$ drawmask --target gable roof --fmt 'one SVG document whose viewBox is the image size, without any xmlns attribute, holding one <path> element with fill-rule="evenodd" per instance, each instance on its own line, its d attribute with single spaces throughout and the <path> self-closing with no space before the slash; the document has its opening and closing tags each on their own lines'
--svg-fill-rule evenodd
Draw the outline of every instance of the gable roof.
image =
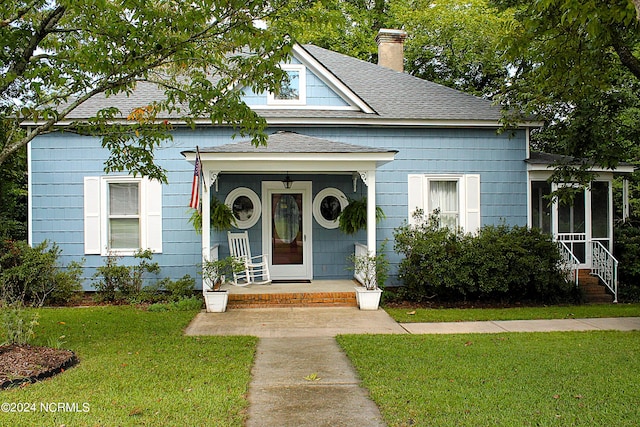
<svg viewBox="0 0 640 427">
<path fill-rule="evenodd" d="M 490 101 L 438 84 L 345 55 L 312 45 L 304 45 L 303 48 L 328 70 L 371 106 L 381 119 L 397 119 L 486 121 L 497 122 L 500 118 L 500 108 Z"/>
<path fill-rule="evenodd" d="M 311 70 L 349 104 L 357 108 L 341 110 L 308 107 L 304 108 L 262 108 L 258 105 L 251 107 L 273 125 L 342 124 L 415 126 L 498 126 L 501 115 L 500 108 L 488 100 L 478 97 L 403 73 L 309 44 L 303 46 L 295 45 L 294 56 Z M 125 117 L 134 108 L 149 104 L 164 97 L 161 89 L 150 83 L 140 82 L 131 95 L 121 94 L 109 97 L 97 96 L 82 104 L 67 117 L 66 121 L 79 120 L 94 116 L 98 110 L 110 106 L 118 108 Z M 180 122 L 177 114 L 159 118 Z M 196 119 L 196 123 L 205 125 L 211 122 L 207 119 Z"/>
</svg>

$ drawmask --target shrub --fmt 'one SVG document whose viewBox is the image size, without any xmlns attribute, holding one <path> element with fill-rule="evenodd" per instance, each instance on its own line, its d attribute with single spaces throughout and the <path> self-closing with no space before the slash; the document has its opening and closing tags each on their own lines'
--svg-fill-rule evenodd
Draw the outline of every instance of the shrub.
<svg viewBox="0 0 640 427">
<path fill-rule="evenodd" d="M 194 295 L 195 283 L 195 279 L 190 276 L 187 274 L 179 279 L 175 281 L 167 280 L 164 281 L 162 286 L 165 290 L 169 292 L 168 299 L 171 301 L 179 301 L 183 299 L 193 297 Z"/>
<path fill-rule="evenodd" d="M 34 306 L 41 306 L 45 304 L 68 302 L 73 297 L 82 290 L 81 279 L 84 260 L 80 262 L 71 262 L 66 267 L 59 264 L 60 249 L 54 242 L 49 248 L 49 243 L 45 241 L 34 247 L 30 247 L 26 242 L 6 240 L 0 243 L 0 298 L 7 304 L 19 303 Z"/>
<path fill-rule="evenodd" d="M 105 264 L 97 268 L 93 278 L 98 279 L 94 286 L 96 290 L 96 300 L 104 302 L 131 301 L 139 301 L 140 295 L 144 285 L 144 277 L 145 273 L 159 274 L 160 268 L 157 262 L 151 262 L 154 254 L 149 250 L 139 250 L 134 256 L 135 259 L 140 260 L 137 265 L 127 266 L 118 264 L 122 257 L 110 253 L 105 259 Z"/>
<path fill-rule="evenodd" d="M 404 285 L 399 291 L 401 297 L 418 302 L 434 298 L 447 301 L 469 300 L 492 301 L 535 301 L 542 302 L 572 299 L 573 291 L 560 266 L 560 255 L 557 247 L 549 235 L 523 227 L 501 225 L 482 227 L 476 235 L 465 234 L 461 231 L 441 227 L 435 214 L 427 221 L 414 226 L 405 224 L 394 231 L 395 243 L 394 250 L 404 256 L 399 267 L 399 275 Z"/>
<path fill-rule="evenodd" d="M 618 225 L 614 231 L 614 255 L 619 262 L 618 270 L 619 288 L 619 300 L 626 302 L 640 301 L 640 228 L 637 219 Z"/>
<path fill-rule="evenodd" d="M 17 302 L 2 308 L 0 316 L 2 331 L 4 337 L 4 341 L 0 341 L 0 345 L 11 344 L 23 345 L 30 342 L 35 335 L 34 329 L 38 324 L 38 314 L 35 310 L 26 308 L 23 304 Z"/>
</svg>

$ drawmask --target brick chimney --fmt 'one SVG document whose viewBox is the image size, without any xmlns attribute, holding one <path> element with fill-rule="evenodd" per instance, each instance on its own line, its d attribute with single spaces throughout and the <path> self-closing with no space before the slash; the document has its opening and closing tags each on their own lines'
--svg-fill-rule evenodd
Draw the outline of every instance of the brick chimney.
<svg viewBox="0 0 640 427">
<path fill-rule="evenodd" d="M 398 71 L 403 72 L 404 68 L 403 64 L 404 56 L 404 41 L 408 34 L 404 30 L 390 29 L 380 29 L 376 37 L 376 41 L 378 45 L 378 65 L 383 66 Z"/>
</svg>

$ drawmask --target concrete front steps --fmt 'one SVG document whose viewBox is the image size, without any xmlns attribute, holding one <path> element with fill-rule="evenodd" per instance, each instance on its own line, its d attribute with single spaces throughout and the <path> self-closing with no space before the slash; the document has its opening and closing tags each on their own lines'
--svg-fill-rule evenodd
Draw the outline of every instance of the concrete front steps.
<svg viewBox="0 0 640 427">
<path fill-rule="evenodd" d="M 601 283 L 599 278 L 590 274 L 590 270 L 579 270 L 578 280 L 580 289 L 581 289 L 587 303 L 613 303 L 613 295 L 611 295 L 606 287 Z"/>
</svg>

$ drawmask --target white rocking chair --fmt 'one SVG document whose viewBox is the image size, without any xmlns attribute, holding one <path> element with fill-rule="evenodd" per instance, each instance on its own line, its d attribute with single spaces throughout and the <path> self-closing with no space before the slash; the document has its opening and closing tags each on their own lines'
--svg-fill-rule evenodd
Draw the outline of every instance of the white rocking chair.
<svg viewBox="0 0 640 427">
<path fill-rule="evenodd" d="M 245 286 L 249 284 L 255 284 L 266 285 L 271 283 L 270 273 L 268 267 L 268 260 L 265 254 L 252 257 L 251 254 L 247 231 L 239 233 L 234 233 L 228 232 L 228 238 L 230 255 L 243 261 L 245 267 L 244 271 L 238 273 L 234 272 L 233 276 L 234 280 L 234 285 L 239 286 Z M 257 278 L 263 279 L 258 282 Z"/>
</svg>

